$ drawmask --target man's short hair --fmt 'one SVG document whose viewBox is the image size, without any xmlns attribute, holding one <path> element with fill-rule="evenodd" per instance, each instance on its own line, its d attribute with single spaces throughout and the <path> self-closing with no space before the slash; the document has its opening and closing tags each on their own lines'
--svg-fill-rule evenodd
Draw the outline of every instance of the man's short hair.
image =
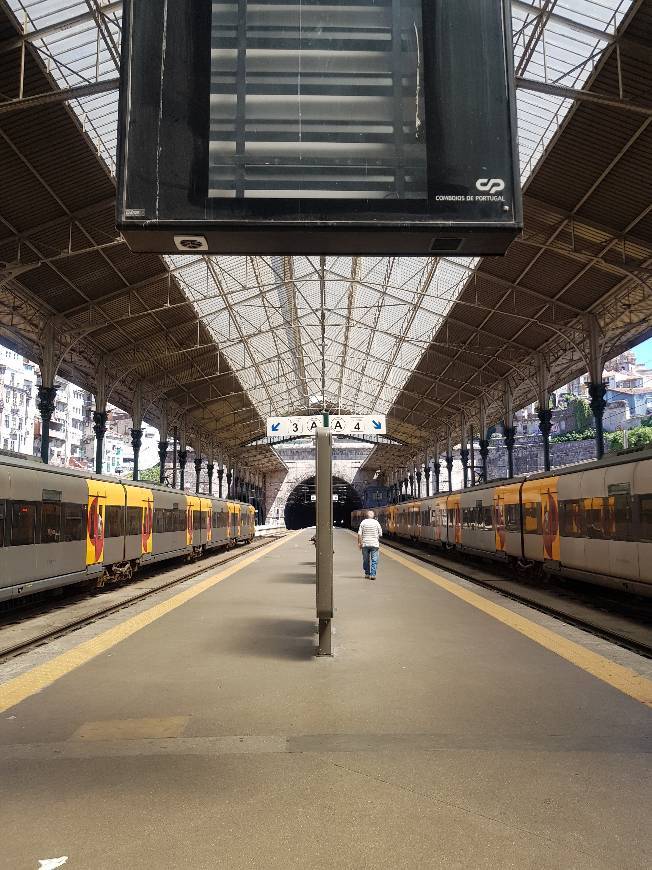
<svg viewBox="0 0 652 870">
<path fill-rule="evenodd" d="M 367 513 L 367 518 L 374 518 L 375 515 L 373 510 L 368 510 Z"/>
</svg>

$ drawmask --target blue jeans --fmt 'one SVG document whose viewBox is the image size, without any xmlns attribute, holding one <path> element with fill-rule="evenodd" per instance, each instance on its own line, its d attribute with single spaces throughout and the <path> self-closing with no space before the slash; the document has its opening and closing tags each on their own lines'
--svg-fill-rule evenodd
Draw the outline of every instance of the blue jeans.
<svg viewBox="0 0 652 870">
<path fill-rule="evenodd" d="M 366 546 L 362 548 L 363 560 L 363 569 L 365 574 L 375 578 L 376 574 L 379 552 L 379 547 L 370 547 Z"/>
</svg>

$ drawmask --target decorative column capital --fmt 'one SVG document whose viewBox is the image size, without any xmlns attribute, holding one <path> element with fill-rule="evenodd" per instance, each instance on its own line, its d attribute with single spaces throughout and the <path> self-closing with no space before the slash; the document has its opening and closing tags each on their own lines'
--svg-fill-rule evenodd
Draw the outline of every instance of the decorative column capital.
<svg viewBox="0 0 652 870">
<path fill-rule="evenodd" d="M 503 432 L 507 449 L 510 450 L 514 447 L 515 442 L 515 438 L 516 432 L 515 427 L 511 426 L 503 426 Z"/>
<path fill-rule="evenodd" d="M 550 433 L 552 425 L 552 410 L 550 409 L 541 408 L 536 412 L 539 420 L 539 428 L 543 435 L 547 437 Z"/>
<path fill-rule="evenodd" d="M 107 426 L 107 411 L 99 411 L 95 410 L 93 413 L 93 426 L 94 432 L 97 438 L 100 439 L 106 434 Z"/>
<path fill-rule="evenodd" d="M 37 406 L 43 420 L 49 423 L 54 412 L 57 387 L 53 386 L 48 387 L 42 385 L 38 387 Z"/>
<path fill-rule="evenodd" d="M 134 449 L 139 451 L 142 443 L 143 433 L 143 429 L 139 428 L 131 428 L 131 442 Z"/>
<path fill-rule="evenodd" d="M 603 382 L 590 382 L 588 385 L 588 389 L 590 400 L 590 407 L 595 418 L 602 418 L 606 405 L 606 401 L 605 397 L 607 388 L 607 384 Z"/>
</svg>

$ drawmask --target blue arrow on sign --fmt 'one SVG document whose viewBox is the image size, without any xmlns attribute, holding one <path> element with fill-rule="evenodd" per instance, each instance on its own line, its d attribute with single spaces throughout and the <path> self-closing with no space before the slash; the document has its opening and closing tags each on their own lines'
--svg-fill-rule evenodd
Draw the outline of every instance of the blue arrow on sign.
<svg viewBox="0 0 652 870">
<path fill-rule="evenodd" d="M 372 423 L 374 427 L 374 429 L 379 430 L 383 429 L 382 428 L 382 424 L 379 422 L 375 420 L 372 420 Z"/>
<path fill-rule="evenodd" d="M 277 432 L 279 429 L 281 424 L 280 423 L 276 423 L 272 424 L 271 428 L 272 432 Z"/>
</svg>

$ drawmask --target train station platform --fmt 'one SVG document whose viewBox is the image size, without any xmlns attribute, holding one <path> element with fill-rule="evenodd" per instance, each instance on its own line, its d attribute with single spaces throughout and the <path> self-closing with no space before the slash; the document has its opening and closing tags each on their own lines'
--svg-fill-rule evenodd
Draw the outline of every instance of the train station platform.
<svg viewBox="0 0 652 870">
<path fill-rule="evenodd" d="M 90 870 L 153 868 L 444 868 L 640 868 L 652 866 L 651 813 L 652 669 L 648 660 L 385 548 L 376 582 L 364 580 L 354 537 L 347 531 L 335 531 L 335 656 L 315 659 L 314 549 L 307 529 L 46 646 L 0 666 L 0 868 L 39 868 L 39 861 L 68 857 L 60 866 Z"/>
</svg>

